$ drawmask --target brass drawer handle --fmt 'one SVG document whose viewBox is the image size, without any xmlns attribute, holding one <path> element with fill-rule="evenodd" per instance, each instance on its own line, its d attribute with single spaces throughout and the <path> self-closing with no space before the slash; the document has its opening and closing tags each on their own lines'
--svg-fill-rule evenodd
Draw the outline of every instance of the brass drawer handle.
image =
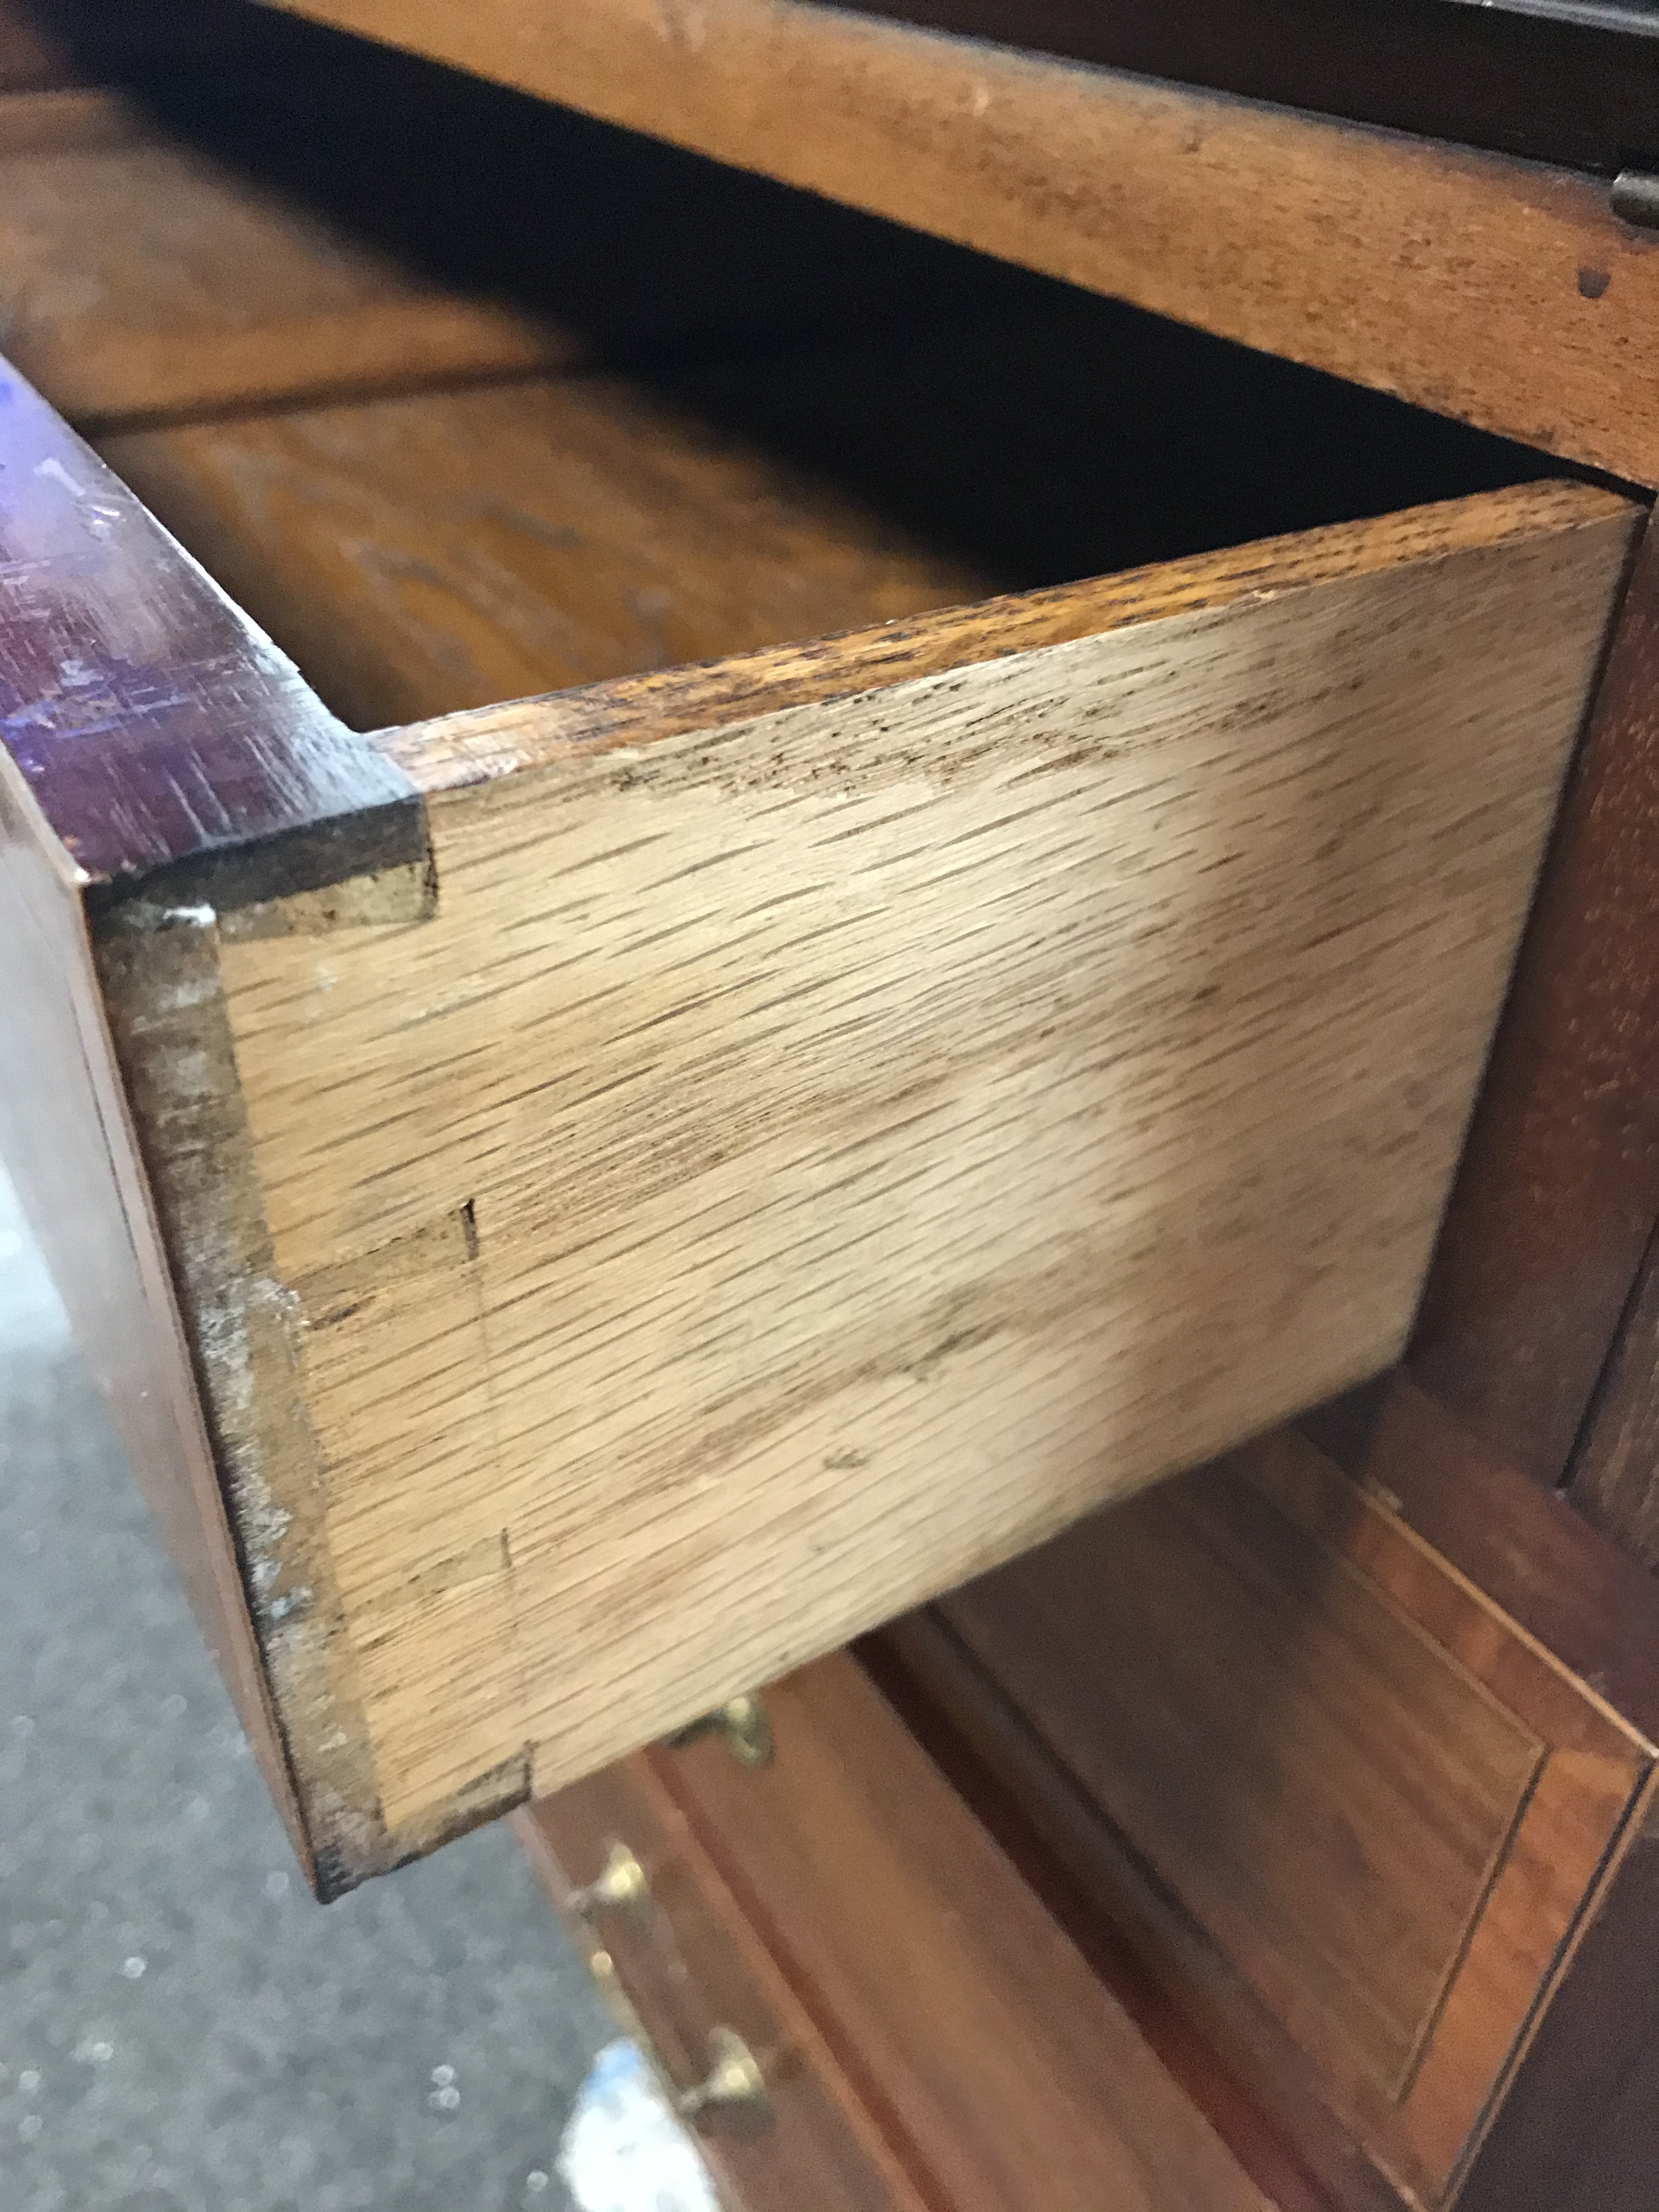
<svg viewBox="0 0 1659 2212">
<path fill-rule="evenodd" d="M 612 1841 L 604 1868 L 593 1881 L 569 1892 L 567 1900 L 568 1910 L 587 1920 L 607 1910 L 632 1909 L 648 1900 L 650 1894 L 648 1881 L 638 1858 L 624 1842 Z"/>
<path fill-rule="evenodd" d="M 714 2111 L 742 2118 L 750 2128 L 767 2125 L 772 2118 L 770 2102 L 761 2067 L 745 2041 L 730 2027 L 716 2025 L 709 2035 L 710 2070 L 701 2082 L 678 2094 L 675 2102 L 681 2118 L 690 2119 Z"/>
<path fill-rule="evenodd" d="M 730 1699 L 718 1708 L 669 1735 L 665 1741 L 671 1748 L 679 1749 L 707 1732 L 718 1731 L 740 1764 L 753 1768 L 767 1765 L 773 1755 L 773 1741 L 769 1722 L 758 1693 L 746 1693 Z"/>
</svg>

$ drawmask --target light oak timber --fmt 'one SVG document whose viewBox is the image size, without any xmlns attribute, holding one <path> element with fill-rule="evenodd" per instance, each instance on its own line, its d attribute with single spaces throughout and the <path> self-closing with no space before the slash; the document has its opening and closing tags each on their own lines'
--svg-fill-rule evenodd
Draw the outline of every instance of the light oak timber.
<svg viewBox="0 0 1659 2212">
<path fill-rule="evenodd" d="M 1546 484 L 728 663 L 641 678 L 387 734 L 381 749 L 427 797 L 435 903 L 384 877 L 339 892 L 245 907 L 217 931 L 222 995 L 201 1018 L 228 1030 L 256 1185 L 316 1457 L 290 1479 L 322 1489 L 328 1572 L 350 1638 L 387 1834 L 432 1839 L 491 1802 L 556 1785 L 1048 1534 L 1091 1506 L 1231 1443 L 1389 1363 L 1403 1341 L 1633 524 L 1630 507 L 1588 488 Z M 268 1554 L 273 1589 L 315 1586 L 301 1516 Z M 210 1237 L 178 1258 L 210 1300 L 219 1261 Z M 191 1181 L 158 1147 L 151 1168 L 163 1193 Z M 143 1018 L 137 966 L 116 994 Z"/>
<path fill-rule="evenodd" d="M 295 12 L 391 43 L 1361 382 L 1643 483 L 1659 483 L 1659 387 L 1642 372 L 1659 314 L 1659 242 L 1612 216 L 1604 185 L 1559 171 L 868 19 L 795 0 L 565 0 L 557 7 L 498 0 L 280 0 Z"/>
</svg>

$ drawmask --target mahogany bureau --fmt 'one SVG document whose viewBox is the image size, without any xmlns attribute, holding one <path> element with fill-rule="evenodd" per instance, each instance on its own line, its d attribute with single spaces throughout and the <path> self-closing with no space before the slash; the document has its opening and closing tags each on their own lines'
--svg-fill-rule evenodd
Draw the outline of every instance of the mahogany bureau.
<svg viewBox="0 0 1659 2212">
<path fill-rule="evenodd" d="M 325 1897 L 507 1811 L 739 2205 L 1634 2208 L 1659 2191 L 1648 2116 L 1659 2066 L 1656 1843 L 1659 1131 L 1654 557 L 1643 541 L 1659 463 L 1659 28 L 1638 8 L 956 1 L 835 9 L 805 0 L 309 0 L 303 9 L 9 0 L 0 50 L 0 1139 L 304 1860 Z"/>
</svg>

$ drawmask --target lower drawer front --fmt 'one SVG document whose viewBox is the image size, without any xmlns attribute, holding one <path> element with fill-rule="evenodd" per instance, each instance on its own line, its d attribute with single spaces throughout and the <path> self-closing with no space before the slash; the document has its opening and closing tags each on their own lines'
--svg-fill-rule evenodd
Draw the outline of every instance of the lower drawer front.
<svg viewBox="0 0 1659 2212">
<path fill-rule="evenodd" d="M 617 1981 L 677 2089 L 702 2078 L 708 2034 L 721 2025 L 741 2033 L 766 2081 L 767 2105 L 710 2108 L 700 2124 L 709 2160 L 739 2207 L 890 2208 L 898 2212 L 1038 2212 L 1106 2206 L 1129 2212 L 1311 2212 L 1306 2197 L 1264 2193 L 1215 2134 L 1011 1864 L 850 1659 L 837 1655 L 769 1692 L 774 1756 L 759 1770 L 739 1764 L 717 1739 L 643 1754 L 540 1802 L 522 1817 L 521 1834 L 559 1904 L 594 1881 L 622 1844 L 635 1856 L 647 1892 L 611 1905 L 589 1901 L 574 1920 L 584 1948 L 601 1951 L 601 1982 Z"/>
<path fill-rule="evenodd" d="M 524 1844 L 624 2027 L 645 2045 L 673 2102 L 695 2102 L 736 2039 L 757 2071 L 750 2093 L 710 2102 L 695 2120 L 704 2155 L 726 2192 L 748 2212 L 920 2212 L 923 2201 L 784 1974 L 754 1931 L 659 1771 L 642 1755 L 619 1764 L 516 1815 Z M 609 1872 L 618 1902 L 599 1895 Z"/>
</svg>

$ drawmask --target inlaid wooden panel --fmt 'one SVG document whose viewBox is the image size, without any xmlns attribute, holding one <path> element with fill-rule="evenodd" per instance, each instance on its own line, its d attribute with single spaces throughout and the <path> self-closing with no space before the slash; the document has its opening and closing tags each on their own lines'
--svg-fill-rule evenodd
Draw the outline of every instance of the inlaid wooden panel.
<svg viewBox="0 0 1659 2212">
<path fill-rule="evenodd" d="M 1290 1433 L 1091 1522 L 945 1601 L 939 1617 L 1179 1916 L 1203 1965 L 1186 1966 L 1237 2033 L 1241 1985 L 1316 2076 L 1331 2106 L 1376 2164 L 1407 2191 L 1441 2202 L 1467 2167 L 1637 1805 L 1653 1758 L 1650 1744 L 1375 1500 Z"/>
<path fill-rule="evenodd" d="M 1158 1866 L 1263 1996 L 1289 2013 L 1313 2005 L 1337 2023 L 1380 2087 L 1397 2095 L 1432 2026 L 1440 1997 L 1546 1753 L 1542 1741 L 1352 1564 L 1225 1468 L 1152 1494 L 949 1602 L 949 1618 L 1037 1717 L 1048 1716 L 1057 1683 L 1086 1684 L 1082 1709 L 1066 1708 L 1064 1745 L 1120 1827 L 1155 1849 Z M 1312 1862 L 1340 1865 L 1342 1879 L 1310 1881 Z M 1362 1731 L 1378 1748 L 1360 1767 L 1351 1748 Z M 1108 1748 L 1091 1766 L 1085 1727 Z"/>
</svg>

